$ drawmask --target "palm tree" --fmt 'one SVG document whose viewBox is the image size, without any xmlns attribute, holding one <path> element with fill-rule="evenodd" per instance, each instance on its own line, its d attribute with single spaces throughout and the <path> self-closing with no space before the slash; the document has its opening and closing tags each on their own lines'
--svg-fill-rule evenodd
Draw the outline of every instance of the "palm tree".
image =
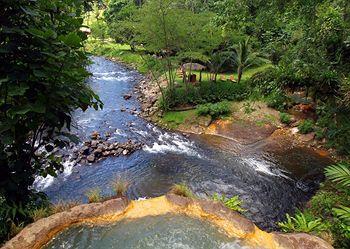
<svg viewBox="0 0 350 249">
<path fill-rule="evenodd" d="M 252 66 L 257 65 L 263 62 L 267 62 L 268 60 L 260 56 L 257 52 L 253 52 L 250 43 L 250 39 L 249 37 L 243 42 L 239 42 L 238 46 L 234 46 L 233 62 L 235 63 L 237 67 L 238 79 L 238 83 L 241 81 L 243 73 L 244 70 Z"/>
<path fill-rule="evenodd" d="M 339 187 L 348 191 L 348 190 L 350 186 L 350 164 L 346 163 L 340 163 L 330 166 L 325 169 L 325 174 L 332 182 L 336 183 Z M 350 207 L 348 207 L 340 205 L 336 208 L 332 209 L 337 216 L 339 218 L 345 222 L 346 224 L 350 225 Z"/>
<path fill-rule="evenodd" d="M 229 54 L 229 52 L 224 51 L 220 51 L 218 52 L 212 52 L 212 53 L 208 62 L 208 66 L 210 73 L 210 80 L 214 82 L 218 81 L 217 80 L 217 76 L 219 72 L 222 68 L 226 61 L 228 61 L 230 57 Z"/>
</svg>

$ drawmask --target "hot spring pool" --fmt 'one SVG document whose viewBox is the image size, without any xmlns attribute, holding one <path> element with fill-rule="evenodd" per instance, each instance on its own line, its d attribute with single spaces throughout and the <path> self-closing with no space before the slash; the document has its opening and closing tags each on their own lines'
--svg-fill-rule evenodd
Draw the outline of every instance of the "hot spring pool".
<svg viewBox="0 0 350 249">
<path fill-rule="evenodd" d="M 49 243 L 43 248 L 48 249 L 68 248 L 71 249 L 85 249 L 89 248 L 98 249 L 164 249 L 172 248 L 181 249 L 220 249 L 247 249 L 248 247 L 244 246 L 237 240 L 228 238 L 225 234 L 221 233 L 218 228 L 207 222 L 185 216 L 173 215 L 165 215 L 167 216 L 147 217 L 134 220 L 124 220 L 108 226 L 94 226 L 84 225 L 74 226 L 60 233 Z"/>
</svg>

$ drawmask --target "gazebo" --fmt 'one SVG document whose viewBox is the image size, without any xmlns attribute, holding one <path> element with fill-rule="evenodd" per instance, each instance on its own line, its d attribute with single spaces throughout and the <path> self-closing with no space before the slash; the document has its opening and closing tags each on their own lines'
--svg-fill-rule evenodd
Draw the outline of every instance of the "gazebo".
<svg viewBox="0 0 350 249">
<path fill-rule="evenodd" d="M 184 82 L 186 80 L 187 72 L 188 70 L 190 73 L 190 74 L 188 78 L 189 82 L 193 82 L 192 83 L 196 82 L 196 75 L 191 73 L 192 70 L 196 71 L 200 71 L 200 77 L 199 82 L 201 82 L 202 78 L 202 71 L 206 69 L 206 66 L 202 65 L 198 63 L 186 63 L 181 66 L 181 71 Z"/>
</svg>

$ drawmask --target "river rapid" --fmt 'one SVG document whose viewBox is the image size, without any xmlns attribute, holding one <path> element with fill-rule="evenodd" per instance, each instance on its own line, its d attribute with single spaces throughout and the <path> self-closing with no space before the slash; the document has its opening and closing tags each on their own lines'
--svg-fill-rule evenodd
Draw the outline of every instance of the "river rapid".
<svg viewBox="0 0 350 249">
<path fill-rule="evenodd" d="M 203 198 L 210 198 L 215 193 L 224 194 L 228 197 L 239 195 L 243 202 L 243 208 L 247 210 L 245 215 L 253 221 L 261 228 L 269 230 L 276 230 L 276 222 L 284 218 L 287 212 L 291 212 L 308 200 L 318 187 L 318 183 L 322 180 L 322 170 L 331 160 L 319 156 L 311 150 L 300 148 L 277 153 L 268 153 L 259 150 L 259 144 L 244 145 L 232 142 L 227 146 L 215 146 L 225 142 L 223 138 L 211 136 L 192 135 L 188 137 L 178 133 L 165 131 L 134 114 L 141 109 L 133 89 L 141 78 L 139 74 L 118 64 L 100 57 L 92 57 L 92 65 L 88 66 L 92 76 L 87 82 L 100 97 L 104 104 L 104 109 L 96 111 L 91 108 L 85 112 L 77 111 L 74 115 L 74 132 L 84 141 L 88 140 L 89 136 L 94 130 L 102 134 L 106 132 L 111 133 L 110 141 L 122 142 L 131 139 L 144 144 L 143 148 L 129 156 L 113 157 L 91 164 L 73 166 L 73 163 L 66 163 L 65 171 L 56 179 L 49 177 L 44 179 L 38 178 L 35 183 L 36 188 L 45 192 L 53 202 L 76 200 L 86 201 L 85 192 L 98 186 L 106 196 L 112 193 L 110 182 L 118 178 L 126 179 L 129 183 L 128 197 L 133 199 L 154 197 L 165 194 L 174 183 L 184 182 L 199 196 Z M 126 100 L 122 97 L 126 94 L 133 94 L 131 99 Z M 234 153 L 234 151 L 249 151 L 253 153 Z"/>
</svg>

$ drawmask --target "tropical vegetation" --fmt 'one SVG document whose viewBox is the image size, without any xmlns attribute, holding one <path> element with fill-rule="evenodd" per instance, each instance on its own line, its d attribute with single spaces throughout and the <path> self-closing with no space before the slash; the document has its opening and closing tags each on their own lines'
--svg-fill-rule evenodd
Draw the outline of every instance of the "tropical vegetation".
<svg viewBox="0 0 350 249">
<path fill-rule="evenodd" d="M 283 231 L 290 232 L 307 232 L 316 234 L 330 242 L 337 248 L 348 248 L 350 245 L 350 202 L 349 190 L 350 184 L 350 163 L 341 162 L 330 166 L 325 169 L 325 174 L 327 177 L 327 181 L 321 185 L 321 189 L 310 201 L 306 208 L 302 211 L 298 211 L 294 217 L 287 214 L 286 221 L 280 222 L 279 225 Z"/>
<path fill-rule="evenodd" d="M 77 109 L 85 110 L 89 107 L 100 108 L 102 104 L 96 94 L 84 83 L 89 74 L 85 69 L 88 62 L 87 54 L 83 51 L 83 43 L 87 36 L 80 30 L 83 22 L 82 14 L 90 8 L 90 1 L 77 0 L 31 1 L 8 1 L 1 1 L 0 56 L 0 163 L 1 167 L 0 182 L 0 239 L 6 238 L 10 228 L 30 221 L 30 212 L 37 207 L 46 205 L 46 198 L 44 194 L 35 191 L 32 186 L 36 176 L 55 175 L 63 169 L 60 158 L 54 155 L 54 147 L 63 147 L 73 139 L 69 132 L 71 125 L 71 112 Z"/>
<path fill-rule="evenodd" d="M 326 182 L 322 184 L 320 190 L 310 201 L 307 208 L 297 212 L 295 216 L 287 215 L 286 220 L 279 223 L 282 230 L 309 232 L 328 237 L 337 248 L 349 248 L 350 233 L 349 220 L 350 202 L 349 198 L 350 174 L 348 159 L 350 151 L 350 2 L 346 0 L 318 0 L 312 1 L 290 0 L 127 0 L 17 0 L 3 0 L 0 4 L 2 12 L 0 19 L 0 151 L 0 241 L 6 240 L 28 223 L 50 214 L 52 207 L 44 194 L 32 188 L 36 176 L 55 176 L 63 170 L 62 159 L 56 154 L 57 148 L 62 148 L 77 140 L 70 132 L 73 111 L 77 109 L 103 108 L 100 98 L 84 83 L 89 75 L 86 69 L 89 63 L 89 53 L 111 57 L 132 65 L 141 72 L 148 75 L 158 86 L 161 96 L 157 102 L 162 118 L 176 121 L 186 119 L 186 115 L 197 115 L 210 116 L 215 119 L 230 115 L 232 102 L 248 101 L 245 107 L 248 114 L 254 111 L 249 105 L 250 101 L 263 101 L 269 107 L 279 111 L 281 122 L 291 126 L 294 121 L 290 112 L 298 109 L 303 114 L 314 114 L 295 123 L 301 134 L 311 133 L 325 148 L 332 148 L 346 161 L 325 168 Z M 214 200 L 222 202 L 231 209 L 242 212 L 241 202 L 238 198 L 215 195 Z M 193 198 L 194 194 L 185 184 L 177 184 L 171 188 L 174 193 Z M 121 197 L 126 195 L 128 182 L 116 181 L 113 185 L 116 196 Z M 85 195 L 90 203 L 102 200 L 101 190 L 95 189 Z M 171 111 L 184 107 L 187 111 L 175 113 Z M 63 210 L 72 205 L 60 205 L 56 210 Z"/>
</svg>

